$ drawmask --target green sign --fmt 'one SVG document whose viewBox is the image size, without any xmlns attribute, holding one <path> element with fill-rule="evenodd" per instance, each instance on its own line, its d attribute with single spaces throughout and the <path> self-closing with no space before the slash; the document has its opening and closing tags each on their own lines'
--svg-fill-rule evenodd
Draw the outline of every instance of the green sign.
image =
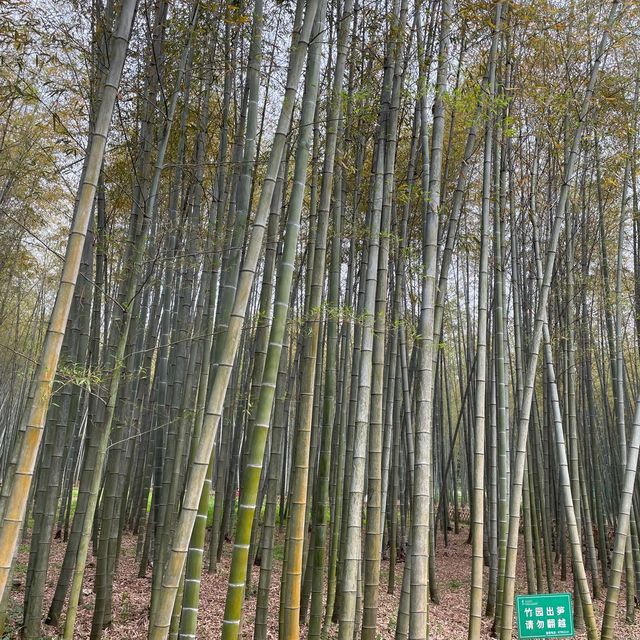
<svg viewBox="0 0 640 640">
<path fill-rule="evenodd" d="M 549 594 L 518 596 L 516 600 L 518 631 L 519 639 L 559 638 L 574 637 L 574 624 L 572 606 L 572 596 L 568 593 L 560 593 L 558 594 Z"/>
</svg>

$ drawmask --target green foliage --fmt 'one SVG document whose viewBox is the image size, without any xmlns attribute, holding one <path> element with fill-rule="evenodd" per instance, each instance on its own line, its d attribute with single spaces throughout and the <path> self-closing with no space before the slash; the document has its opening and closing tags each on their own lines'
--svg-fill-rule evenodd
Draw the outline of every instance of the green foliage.
<svg viewBox="0 0 640 640">
<path fill-rule="evenodd" d="M 64 384 L 73 384 L 81 387 L 89 391 L 95 388 L 103 379 L 101 374 L 94 370 L 88 369 L 83 365 L 79 363 L 63 363 L 58 368 L 58 379 Z"/>
<path fill-rule="evenodd" d="M 128 591 L 122 591 L 120 594 L 120 616 L 121 622 L 126 623 L 130 618 L 131 613 L 130 606 L 130 600 Z"/>
<path fill-rule="evenodd" d="M 273 554 L 274 559 L 278 560 L 279 561 L 283 561 L 284 559 L 284 544 L 280 543 L 281 544 L 274 545 Z"/>
</svg>

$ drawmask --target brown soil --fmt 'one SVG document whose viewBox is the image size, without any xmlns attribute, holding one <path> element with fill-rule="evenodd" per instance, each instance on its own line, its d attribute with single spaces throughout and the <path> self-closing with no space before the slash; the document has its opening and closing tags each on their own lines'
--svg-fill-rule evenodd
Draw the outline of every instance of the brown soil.
<svg viewBox="0 0 640 640">
<path fill-rule="evenodd" d="M 471 553 L 470 546 L 466 544 L 467 532 L 463 531 L 458 535 L 450 534 L 447 548 L 440 539 L 437 554 L 437 573 L 440 602 L 430 606 L 431 638 L 435 640 L 467 640 L 467 631 Z M 113 600 L 113 621 L 103 634 L 104 640 L 133 640 L 147 637 L 150 588 L 150 569 L 145 578 L 137 578 L 138 565 L 135 559 L 136 540 L 131 535 L 125 535 L 117 574 L 114 579 Z M 203 573 L 200 605 L 198 635 L 202 640 L 217 640 L 220 636 L 230 559 L 231 545 L 227 544 L 217 574 Z M 378 632 L 380 640 L 392 640 L 394 636 L 403 566 L 402 562 L 396 566 L 396 586 L 394 594 L 387 594 L 389 563 L 383 560 L 381 571 Z M 12 593 L 10 637 L 15 637 L 24 593 L 24 572 L 28 558 L 28 545 L 22 545 Z M 76 639 L 89 638 L 94 597 L 92 593 L 94 567 L 92 562 L 87 571 L 83 593 L 84 600 L 79 608 Z M 633 625 L 624 624 L 625 596 L 623 584 L 615 636 L 616 640 L 640 640 L 640 621 Z M 45 603 L 50 601 L 64 554 L 64 544 L 58 540 L 53 541 Z M 272 582 L 270 631 L 269 638 L 276 639 L 281 563 L 276 560 Z M 242 637 L 248 639 L 252 637 L 253 618 L 255 614 L 256 596 L 254 591 L 247 595 L 244 612 L 244 629 Z M 526 584 L 524 563 L 521 557 L 518 570 L 517 593 L 526 593 Z M 555 590 L 559 592 L 574 590 L 570 571 L 567 582 L 556 581 Z M 56 629 L 43 624 L 43 638 L 56 638 Z M 602 620 L 603 598 L 595 603 L 597 620 Z M 490 638 L 491 621 L 486 618 L 483 628 L 483 637 Z M 253 584 L 257 585 L 260 567 L 253 567 Z M 578 631 L 575 638 L 586 638 L 584 631 Z M 306 629 L 302 629 L 301 638 L 306 637 Z"/>
</svg>

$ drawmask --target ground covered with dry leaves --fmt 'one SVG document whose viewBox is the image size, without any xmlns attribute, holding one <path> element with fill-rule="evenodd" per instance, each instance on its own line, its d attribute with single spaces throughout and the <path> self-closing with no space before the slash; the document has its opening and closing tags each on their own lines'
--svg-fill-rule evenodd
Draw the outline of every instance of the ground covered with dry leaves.
<svg viewBox="0 0 640 640">
<path fill-rule="evenodd" d="M 437 553 L 437 572 L 440 602 L 430 607 L 431 640 L 466 640 L 467 633 L 471 554 L 470 546 L 466 543 L 467 533 L 464 529 L 459 535 L 450 534 L 447 548 L 439 541 Z M 118 571 L 114 580 L 113 599 L 113 621 L 103 634 L 104 640 L 134 640 L 147 638 L 148 612 L 151 582 L 149 569 L 145 578 L 137 578 L 138 564 L 135 558 L 135 538 L 125 534 Z M 218 566 L 218 574 L 203 573 L 198 635 L 203 640 L 217 640 L 220 636 L 231 550 L 231 545 L 227 544 L 222 562 Z M 379 640 L 389 640 L 394 638 L 403 565 L 399 563 L 396 568 L 396 588 L 394 594 L 387 594 L 389 562 L 382 561 L 379 618 Z M 17 627 L 21 618 L 21 609 L 24 592 L 24 578 L 28 556 L 28 544 L 22 544 L 18 560 L 10 608 L 11 624 L 8 637 L 17 637 Z M 76 637 L 80 639 L 89 638 L 94 597 L 92 593 L 94 566 L 92 562 L 87 571 L 83 593 L 83 602 L 79 610 Z M 54 539 L 47 585 L 46 603 L 50 602 L 64 555 L 64 543 Z M 640 622 L 630 625 L 624 623 L 625 593 L 622 589 L 615 640 L 640 640 Z M 269 638 L 276 640 L 281 561 L 276 559 L 272 584 L 271 627 Z M 251 639 L 257 594 L 253 591 L 247 595 L 242 638 Z M 516 593 L 526 593 L 524 565 L 521 557 Z M 570 572 L 566 582 L 556 581 L 556 591 L 572 591 L 572 578 Z M 56 629 L 43 625 L 43 638 L 56 638 Z M 596 601 L 596 615 L 600 622 L 604 602 Z M 253 585 L 257 585 L 260 567 L 253 567 Z M 486 620 L 483 637 L 490 638 L 490 621 Z M 576 638 L 586 638 L 585 632 L 577 632 Z M 281 557 L 281 544 L 276 550 L 275 557 Z M 303 628 L 301 638 L 307 635 Z M 329 635 L 334 636 L 336 628 Z"/>
</svg>

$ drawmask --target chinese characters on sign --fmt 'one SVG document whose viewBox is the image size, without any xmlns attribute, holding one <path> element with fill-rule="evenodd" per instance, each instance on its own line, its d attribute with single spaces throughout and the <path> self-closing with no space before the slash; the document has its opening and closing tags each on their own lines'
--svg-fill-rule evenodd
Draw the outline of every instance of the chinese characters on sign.
<svg viewBox="0 0 640 640">
<path fill-rule="evenodd" d="M 561 638 L 574 636 L 574 626 L 571 594 L 567 593 L 560 594 L 548 594 L 517 597 L 517 617 L 519 638 L 523 639 L 532 638 Z"/>
</svg>

